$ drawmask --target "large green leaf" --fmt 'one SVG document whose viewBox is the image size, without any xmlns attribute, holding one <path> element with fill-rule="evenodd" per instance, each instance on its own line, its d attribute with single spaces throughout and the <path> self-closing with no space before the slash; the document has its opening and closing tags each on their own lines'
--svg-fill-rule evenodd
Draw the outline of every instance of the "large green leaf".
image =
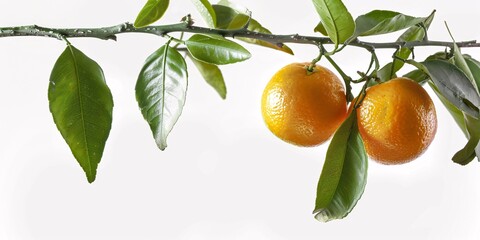
<svg viewBox="0 0 480 240">
<path fill-rule="evenodd" d="M 147 26 L 155 22 L 161 18 L 163 16 L 167 9 L 169 5 L 169 0 L 148 0 L 147 2 L 141 10 L 138 15 L 134 23 L 134 26 L 138 28 Z"/>
<path fill-rule="evenodd" d="M 363 193 L 367 179 L 368 160 L 362 140 L 357 128 L 355 111 L 353 111 L 336 132 L 332 139 L 328 149 L 325 161 L 317 188 L 317 195 L 314 213 L 317 220 L 324 221 L 328 221 L 345 217 L 352 210 Z"/>
<path fill-rule="evenodd" d="M 406 15 L 397 12 L 391 11 L 379 10 L 375 10 L 363 15 L 359 16 L 355 21 L 356 28 L 355 31 L 354 36 L 364 36 L 384 34 L 393 32 L 408 28 L 424 21 L 426 18 L 419 18 Z"/>
<path fill-rule="evenodd" d="M 199 71 L 202 76 L 205 80 L 211 87 L 215 89 L 222 99 L 226 99 L 226 94 L 227 92 L 225 82 L 221 71 L 218 67 L 218 66 L 200 61 L 199 61 L 192 57 L 190 57 L 190 58 Z"/>
<path fill-rule="evenodd" d="M 480 119 L 477 119 L 465 114 L 464 115 L 466 125 L 468 141 L 464 148 L 457 152 L 452 159 L 453 161 L 462 165 L 466 165 L 476 156 L 480 161 Z M 480 82 L 480 66 L 477 61 L 469 56 L 465 57 L 461 54 L 460 50 L 456 44 L 454 44 L 454 61 L 457 66 L 464 72 L 471 82 L 476 88 L 478 94 L 478 87 L 477 83 Z"/>
<path fill-rule="evenodd" d="M 350 37 L 352 36 L 355 30 L 355 23 L 351 15 L 341 0 L 312 0 L 313 3 L 320 17 L 324 27 L 330 38 L 335 44 L 335 48 L 337 48 L 338 44 L 343 43 Z"/>
<path fill-rule="evenodd" d="M 231 22 L 228 27 L 228 29 L 238 29 L 244 27 L 248 23 L 247 29 L 251 31 L 256 32 L 262 33 L 271 34 L 271 31 L 262 26 L 259 22 L 254 19 L 252 19 L 248 16 L 243 14 L 238 14 Z M 237 37 L 236 39 L 249 43 L 258 45 L 270 48 L 288 53 L 293 55 L 293 51 L 286 45 L 282 43 L 276 44 L 262 40 L 244 37 Z"/>
<path fill-rule="evenodd" d="M 423 23 L 424 28 L 420 26 L 416 25 L 411 27 L 402 34 L 397 40 L 397 42 L 405 42 L 418 41 L 423 40 L 426 34 L 425 30 L 428 30 L 432 22 L 435 15 L 435 10 L 427 17 L 423 19 L 425 19 Z M 404 66 L 404 62 L 397 59 L 394 59 L 392 63 L 389 63 L 382 68 L 378 72 L 378 76 L 382 82 L 384 82 L 390 79 L 395 76 L 396 72 L 397 72 Z M 412 51 L 412 48 L 402 46 L 396 53 L 395 56 L 401 59 L 407 59 L 410 55 Z"/>
<path fill-rule="evenodd" d="M 191 0 L 205 21 L 210 28 L 215 28 L 217 24 L 216 21 L 216 15 L 214 9 L 208 0 Z"/>
<path fill-rule="evenodd" d="M 185 43 L 189 52 L 195 59 L 209 63 L 221 65 L 222 64 L 229 64 L 238 62 L 246 60 L 251 57 L 250 52 L 240 45 L 232 41 L 223 38 L 210 36 L 199 34 L 195 34 L 188 39 Z"/>
<path fill-rule="evenodd" d="M 460 110 L 476 118 L 479 117 L 480 98 L 477 91 L 468 78 L 458 67 L 446 61 L 438 60 L 429 60 L 419 64 L 409 60 L 408 62 L 415 65 L 426 72 L 431 78 L 441 94 Z"/>
<path fill-rule="evenodd" d="M 181 114 L 186 99 L 187 81 L 187 70 L 185 60 L 178 51 L 166 44 L 152 54 L 147 58 L 138 78 L 135 89 L 137 102 L 145 119 L 148 123 L 152 132 L 157 145 L 163 151 L 167 146 L 167 138 Z"/>
<path fill-rule="evenodd" d="M 113 102 L 111 92 L 106 84 L 103 72 L 99 65 L 79 50 L 69 44 L 65 50 L 60 56 L 56 62 L 51 74 L 48 92 L 49 107 L 56 125 L 72 152 L 74 156 L 86 174 L 89 183 L 95 181 L 97 168 L 103 154 L 105 144 L 110 132 L 112 120 Z"/>
</svg>

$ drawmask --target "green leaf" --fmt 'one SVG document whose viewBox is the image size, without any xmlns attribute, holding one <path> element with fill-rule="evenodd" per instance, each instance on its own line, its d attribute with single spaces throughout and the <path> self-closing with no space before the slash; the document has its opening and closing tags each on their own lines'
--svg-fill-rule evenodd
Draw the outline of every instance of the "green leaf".
<svg viewBox="0 0 480 240">
<path fill-rule="evenodd" d="M 247 29 L 251 31 L 256 32 L 262 33 L 271 34 L 271 31 L 262 26 L 259 22 L 254 19 L 252 19 L 248 16 L 243 14 L 238 14 L 232 21 L 228 27 L 228 29 L 239 29 L 243 27 L 248 23 Z M 245 37 L 236 37 L 236 39 L 249 43 L 278 50 L 293 55 L 293 51 L 286 45 L 282 43 L 275 44 L 273 43 L 262 40 L 249 38 Z"/>
<path fill-rule="evenodd" d="M 476 151 L 478 144 L 479 146 L 480 134 L 480 121 L 471 117 L 467 115 L 465 115 L 466 124 L 469 137 L 469 139 L 465 147 L 459 151 L 453 156 L 452 160 L 456 163 L 460 164 L 461 165 L 465 165 L 471 162 L 474 159 L 470 156 L 475 155 L 480 156 Z"/>
<path fill-rule="evenodd" d="M 158 147 L 163 151 L 167 146 L 167 138 L 181 114 L 185 103 L 187 86 L 187 67 L 184 59 L 178 51 L 166 44 L 149 56 L 140 72 L 135 88 L 137 101 L 144 118 L 148 122 L 154 138 Z"/>
<path fill-rule="evenodd" d="M 478 90 L 480 91 L 480 88 L 478 88 L 480 85 L 480 62 L 474 59 L 467 55 L 468 56 L 464 56 L 464 59 L 469 68 L 475 82 Z"/>
<path fill-rule="evenodd" d="M 214 10 L 216 15 L 216 24 L 217 28 L 222 29 L 227 29 L 231 22 L 238 14 L 238 12 L 230 7 L 222 5 L 215 4 L 211 6 Z"/>
<path fill-rule="evenodd" d="M 477 91 L 478 94 L 478 88 L 476 82 L 472 73 L 468 65 L 456 43 L 454 41 L 454 63 L 459 69 L 463 71 L 463 72 L 468 78 Z"/>
<path fill-rule="evenodd" d="M 59 57 L 55 64 L 51 74 L 48 91 L 49 107 L 56 125 L 76 159 L 85 172 L 89 183 L 95 181 L 97 168 L 103 154 L 105 144 L 110 132 L 112 120 L 113 102 L 111 92 L 106 84 L 103 72 L 99 65 L 79 50 L 73 46 L 68 45 L 64 52 Z"/>
<path fill-rule="evenodd" d="M 405 42 L 418 41 L 423 40 L 426 34 L 425 29 L 428 30 L 432 22 L 435 15 L 435 10 L 429 16 L 425 18 L 423 24 L 425 28 L 417 25 L 411 27 L 402 34 L 397 40 L 397 42 Z M 393 62 L 386 65 L 378 71 L 378 76 L 382 82 L 389 80 L 404 66 L 404 62 L 394 58 Z M 410 54 L 412 53 L 412 49 L 408 47 L 401 47 L 395 56 L 401 59 L 405 59 L 409 58 Z"/>
<path fill-rule="evenodd" d="M 215 89 L 222 99 L 226 99 L 226 94 L 227 92 L 225 83 L 221 70 L 215 65 L 199 61 L 189 55 L 192 61 L 199 71 L 202 76 L 209 85 Z"/>
<path fill-rule="evenodd" d="M 472 155 L 476 156 L 480 161 L 480 119 L 476 119 L 468 115 L 464 114 L 467 131 L 466 135 L 469 139 L 466 145 L 463 149 L 456 153 L 452 159 L 453 161 L 462 165 L 466 165 L 473 160 Z M 461 55 L 460 50 L 456 44 L 454 44 L 454 56 L 455 64 L 468 76 L 473 85 L 477 86 L 477 93 L 478 91 L 478 82 L 480 82 L 480 66 L 476 60 L 468 56 Z"/>
<path fill-rule="evenodd" d="M 221 29 L 237 29 L 244 28 L 248 23 L 247 29 L 251 31 L 262 33 L 271 34 L 271 32 L 257 21 L 251 18 L 247 15 L 236 10 L 230 7 L 221 5 L 212 5 L 215 11 L 217 16 L 217 27 Z M 286 45 L 282 43 L 275 43 L 262 40 L 243 37 L 236 37 L 236 39 L 249 43 L 278 50 L 293 55 L 293 51 Z"/>
<path fill-rule="evenodd" d="M 163 16 L 167 9 L 169 5 L 169 0 L 148 0 L 138 15 L 133 25 L 137 28 L 144 27 L 149 25 L 155 22 L 161 18 Z"/>
<path fill-rule="evenodd" d="M 216 21 L 216 16 L 215 11 L 212 6 L 208 0 L 191 0 L 205 21 L 207 25 L 211 28 L 215 28 L 217 24 Z"/>
<path fill-rule="evenodd" d="M 223 38 L 208 36 L 207 35 L 195 34 L 188 39 L 185 43 L 189 52 L 195 59 L 209 63 L 216 64 L 218 65 L 235 63 L 249 59 L 251 56 L 249 52 L 245 48 L 238 44 L 232 41 Z"/>
<path fill-rule="evenodd" d="M 343 43 L 350 37 L 351 37 L 355 30 L 355 23 L 351 15 L 341 0 L 312 0 L 313 3 L 320 17 L 324 27 L 330 38 L 335 44 L 335 48 L 337 48 L 339 43 Z"/>
<path fill-rule="evenodd" d="M 421 70 L 417 69 L 416 69 L 409 72 L 402 76 L 411 79 L 422 85 L 428 81 L 429 79 L 428 75 Z"/>
<path fill-rule="evenodd" d="M 354 35 L 355 37 L 360 36 L 364 36 L 384 34 L 393 32 L 397 31 L 413 26 L 422 22 L 426 19 L 424 18 L 419 18 L 406 15 L 397 12 L 381 10 L 375 10 L 363 15 L 359 16 L 355 21 L 356 28 Z"/>
<path fill-rule="evenodd" d="M 468 114 L 476 118 L 479 117 L 480 98 L 475 88 L 465 74 L 456 66 L 446 61 L 438 60 L 429 60 L 419 64 L 412 61 L 406 61 L 418 67 L 428 74 L 435 84 L 442 95 L 458 108 Z"/>
<path fill-rule="evenodd" d="M 464 134 L 468 137 L 468 134 L 463 112 L 454 105 L 447 99 L 442 95 L 438 89 L 432 82 L 428 82 L 430 87 L 432 88 L 439 99 L 443 104 L 449 112 L 453 118 Z"/>
<path fill-rule="evenodd" d="M 328 34 L 322 22 L 319 22 L 315 28 L 314 27 L 314 32 L 318 32 L 325 36 L 328 36 Z"/>
<path fill-rule="evenodd" d="M 340 219 L 344 217 L 352 210 L 363 193 L 366 184 L 367 176 L 368 160 L 363 143 L 356 124 L 356 115 L 354 110 L 342 124 L 333 137 L 329 146 L 317 189 L 317 198 L 314 212 L 316 220 L 325 221 L 329 221 L 335 219 Z"/>
</svg>

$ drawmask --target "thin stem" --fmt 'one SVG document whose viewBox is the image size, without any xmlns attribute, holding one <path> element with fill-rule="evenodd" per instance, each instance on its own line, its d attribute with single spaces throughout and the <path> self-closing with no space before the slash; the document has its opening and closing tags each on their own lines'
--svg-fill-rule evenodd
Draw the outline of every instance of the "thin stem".
<svg viewBox="0 0 480 240">
<path fill-rule="evenodd" d="M 193 26 L 191 21 L 185 21 L 175 24 L 151 26 L 140 28 L 136 28 L 130 23 L 123 23 L 115 26 L 95 28 L 51 28 L 34 25 L 14 27 L 4 27 L 0 28 L 0 37 L 29 36 L 49 37 L 61 40 L 64 38 L 96 38 L 106 40 L 116 40 L 118 34 L 129 33 L 141 33 L 162 36 L 168 33 L 177 32 L 193 33 L 214 34 L 232 38 L 241 37 L 262 40 L 275 44 L 290 43 L 318 45 L 319 43 L 324 44 L 334 44 L 330 38 L 326 37 L 306 36 L 297 34 L 279 35 L 255 32 L 244 28 L 231 30 L 223 29 L 215 29 Z M 347 44 L 349 45 L 364 48 L 370 50 L 388 48 L 396 48 L 399 46 L 407 47 L 426 46 L 434 46 L 453 47 L 454 42 L 436 41 L 427 40 L 407 42 L 390 42 L 378 43 L 361 41 L 358 39 L 354 39 Z M 475 41 L 469 41 L 457 42 L 458 48 L 476 47 L 480 47 L 480 44 Z"/>
<path fill-rule="evenodd" d="M 354 99 L 352 92 L 351 93 L 352 88 L 351 86 L 352 78 L 347 75 L 343 71 L 329 55 L 325 55 L 325 57 L 331 64 L 339 73 L 343 79 L 346 88 L 346 92 L 347 102 L 349 102 Z"/>
</svg>

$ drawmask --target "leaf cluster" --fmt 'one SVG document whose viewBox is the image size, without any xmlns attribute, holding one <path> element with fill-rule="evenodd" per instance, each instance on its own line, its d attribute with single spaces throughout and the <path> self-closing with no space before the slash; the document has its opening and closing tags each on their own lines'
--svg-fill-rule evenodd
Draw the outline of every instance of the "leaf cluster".
<svg viewBox="0 0 480 240">
<path fill-rule="evenodd" d="M 319 56 L 312 61 L 312 65 L 325 57 L 343 77 L 349 97 L 352 83 L 364 83 L 362 90 L 352 104 L 356 107 L 369 86 L 387 81 L 395 77 L 406 63 L 417 68 L 403 75 L 420 83 L 430 86 L 451 115 L 468 140 L 467 144 L 452 157 L 454 162 L 463 165 L 470 163 L 476 156 L 480 160 L 480 62 L 468 55 L 462 54 L 459 47 L 453 42 L 448 51 L 435 53 L 418 63 L 413 57 L 414 49 L 404 43 L 428 41 L 428 30 L 434 18 L 434 12 L 425 17 L 415 17 L 388 10 L 375 10 L 354 18 L 341 0 L 311 0 L 320 20 L 314 30 L 328 37 L 335 49 L 328 53 L 320 42 L 315 42 L 319 50 Z M 159 149 L 164 150 L 167 146 L 167 139 L 181 115 L 187 96 L 189 64 L 193 65 L 209 85 L 225 100 L 227 90 L 220 66 L 244 61 L 250 58 L 250 52 L 236 41 L 229 40 L 219 33 L 232 30 L 265 34 L 275 38 L 273 34 L 256 20 L 248 9 L 225 0 L 213 5 L 207 0 L 191 0 L 211 31 L 193 34 L 184 39 L 183 33 L 178 39 L 165 33 L 166 43 L 147 57 L 137 79 L 135 91 L 139 109 L 151 130 L 154 139 Z M 65 39 L 67 46 L 56 62 L 51 73 L 48 94 L 50 110 L 56 125 L 90 182 L 94 180 L 112 124 L 113 98 L 100 66 Z M 316 220 L 327 221 L 343 218 L 349 214 L 362 196 L 367 182 L 368 160 L 362 140 L 358 132 L 356 114 L 350 114 L 334 135 L 329 146 L 318 184 L 314 213 Z M 397 45 L 391 61 L 381 66 L 375 53 L 375 45 L 364 45 L 371 55 L 371 64 L 365 72 L 359 71 L 360 79 L 355 80 L 344 73 L 332 56 L 349 45 L 359 44 L 362 37 L 396 32 L 405 30 L 396 40 Z M 148 0 L 139 13 L 134 24 L 136 28 L 146 27 L 160 20 L 170 5 L 170 0 Z M 280 41 L 268 41 L 263 38 L 240 36 L 237 40 L 293 54 L 292 49 Z M 193 27 L 193 20 L 188 16 L 183 19 L 188 27 Z"/>
</svg>

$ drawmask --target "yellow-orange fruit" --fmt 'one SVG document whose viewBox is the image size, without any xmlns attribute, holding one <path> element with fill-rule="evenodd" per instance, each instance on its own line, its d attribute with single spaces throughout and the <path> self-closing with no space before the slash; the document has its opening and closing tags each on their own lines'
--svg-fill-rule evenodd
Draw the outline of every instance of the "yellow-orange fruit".
<svg viewBox="0 0 480 240">
<path fill-rule="evenodd" d="M 369 88 L 366 92 L 366 96 L 357 110 L 357 115 L 359 131 L 364 142 L 368 155 L 373 159 L 384 164 L 400 164 L 408 162 L 420 156 L 428 147 L 434 138 L 437 127 L 437 121 L 435 107 L 428 93 L 417 83 L 407 78 L 396 78 L 384 83 Z"/>
<path fill-rule="evenodd" d="M 329 139 L 346 117 L 347 106 L 345 92 L 343 84 L 337 76 L 329 70 L 321 66 L 316 65 L 311 73 L 306 70 L 310 63 L 292 63 L 282 68 L 274 75 L 265 88 L 262 97 L 261 105 L 262 115 L 266 124 L 272 133 L 281 139 L 289 143 L 301 146 L 314 146 L 322 143 Z"/>
</svg>

